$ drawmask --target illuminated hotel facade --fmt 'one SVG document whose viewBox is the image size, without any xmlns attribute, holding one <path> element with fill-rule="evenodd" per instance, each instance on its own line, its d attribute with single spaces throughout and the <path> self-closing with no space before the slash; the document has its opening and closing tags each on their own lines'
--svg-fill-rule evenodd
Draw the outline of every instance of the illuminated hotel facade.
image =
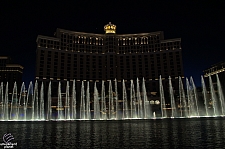
<svg viewBox="0 0 225 149">
<path fill-rule="evenodd" d="M 99 88 L 102 80 L 108 81 L 117 79 L 118 83 L 118 89 L 122 86 L 120 82 L 124 79 L 129 89 L 129 82 L 131 79 L 136 80 L 138 77 L 141 81 L 144 78 L 146 82 L 146 88 L 148 92 L 148 96 L 153 99 L 159 97 L 159 76 L 161 75 L 166 91 L 168 87 L 168 77 L 171 76 L 173 85 L 175 90 L 178 88 L 178 78 L 179 76 L 183 77 L 183 71 L 181 43 L 181 39 L 180 38 L 164 40 L 164 35 L 162 31 L 146 33 L 130 34 L 116 34 L 116 26 L 111 23 L 104 26 L 105 34 L 99 34 L 79 32 L 72 31 L 61 29 L 57 29 L 54 37 L 50 37 L 38 35 L 37 39 L 36 76 L 36 80 L 46 83 L 50 81 L 53 83 L 53 91 L 57 92 L 57 84 L 60 80 L 65 89 L 66 80 L 71 82 L 75 79 L 78 86 L 81 85 L 81 81 L 90 81 L 91 85 L 96 81 L 99 85 Z"/>
<path fill-rule="evenodd" d="M 2 82 L 4 86 L 5 87 L 8 81 L 8 92 L 11 93 L 13 92 L 14 83 L 16 82 L 18 87 L 18 91 L 22 83 L 23 66 L 20 66 L 22 65 L 12 63 L 12 61 L 10 57 L 6 56 L 0 56 L 0 82 Z"/>
</svg>

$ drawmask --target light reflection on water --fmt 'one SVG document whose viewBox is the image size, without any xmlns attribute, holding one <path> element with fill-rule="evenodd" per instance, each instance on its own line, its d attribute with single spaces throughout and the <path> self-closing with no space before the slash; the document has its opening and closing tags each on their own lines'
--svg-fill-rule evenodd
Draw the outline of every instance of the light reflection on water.
<svg viewBox="0 0 225 149">
<path fill-rule="evenodd" d="M 197 118 L 195 119 L 173 119 L 151 120 L 134 120 L 112 121 L 74 121 L 66 122 L 68 121 L 54 122 L 0 122 L 0 137 L 7 133 L 11 133 L 15 139 L 11 142 L 17 142 L 17 148 L 223 148 L 225 141 L 225 123 L 224 118 Z M 1 140 L 0 143 L 4 143 Z"/>
</svg>

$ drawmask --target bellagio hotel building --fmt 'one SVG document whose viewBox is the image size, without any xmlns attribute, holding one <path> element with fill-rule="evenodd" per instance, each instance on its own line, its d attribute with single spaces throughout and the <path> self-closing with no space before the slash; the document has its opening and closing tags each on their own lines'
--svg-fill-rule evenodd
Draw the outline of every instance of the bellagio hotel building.
<svg viewBox="0 0 225 149">
<path fill-rule="evenodd" d="M 183 72 L 181 42 L 181 38 L 171 39 L 164 39 L 164 35 L 162 31 L 146 33 L 128 34 L 116 34 L 116 26 L 110 22 L 104 28 L 105 34 L 100 34 L 90 33 L 71 31 L 63 29 L 57 29 L 54 37 L 50 37 L 41 35 L 38 35 L 36 42 L 37 42 L 36 61 L 36 78 L 37 80 L 48 84 L 50 80 L 53 84 L 53 92 L 57 90 L 57 85 L 60 80 L 64 88 L 67 81 L 71 82 L 75 79 L 79 87 L 82 81 L 89 81 L 91 86 L 95 82 L 99 82 L 99 88 L 102 80 L 108 81 L 117 79 L 118 83 L 118 88 L 120 88 L 123 78 L 127 84 L 127 88 L 129 89 L 129 83 L 131 79 L 136 81 L 138 77 L 140 80 L 145 79 L 146 87 L 149 97 L 154 99 L 159 93 L 159 76 L 161 75 L 165 90 L 168 88 L 168 77 L 171 76 L 173 85 L 175 91 L 178 87 L 178 78 L 179 76 L 183 77 Z"/>
</svg>

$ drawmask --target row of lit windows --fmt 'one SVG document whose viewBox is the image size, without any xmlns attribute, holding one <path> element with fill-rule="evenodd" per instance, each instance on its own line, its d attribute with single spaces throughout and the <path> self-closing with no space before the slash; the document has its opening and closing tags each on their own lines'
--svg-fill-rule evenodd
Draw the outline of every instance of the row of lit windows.
<svg viewBox="0 0 225 149">
<path fill-rule="evenodd" d="M 179 48 L 175 48 L 175 47 L 162 50 L 163 49 L 157 48 L 150 48 L 146 49 L 148 48 L 144 49 L 145 48 L 139 49 L 141 48 L 137 49 L 130 49 L 126 48 L 128 49 L 124 48 L 125 49 L 121 48 L 117 53 L 117 50 L 112 49 L 108 49 L 102 50 L 102 48 L 97 49 L 95 48 L 87 50 L 83 48 L 81 49 L 78 48 L 77 50 L 74 50 L 74 48 L 66 48 L 66 46 L 64 50 L 68 51 L 67 50 L 67 49 L 71 51 L 72 52 L 76 52 L 91 53 L 96 53 L 103 54 L 111 52 L 119 54 L 124 54 L 139 53 L 144 53 L 155 52 L 159 52 L 167 50 L 176 50 Z"/>
<path fill-rule="evenodd" d="M 113 45 L 116 45 L 116 42 L 118 46 L 133 45 L 144 45 L 153 44 L 160 43 L 160 41 L 159 40 L 153 41 L 148 41 L 147 38 L 138 38 L 138 41 L 137 39 L 129 40 L 119 40 L 119 38 L 117 42 L 115 41 L 110 42 L 115 44 Z M 104 39 L 96 40 L 92 39 L 94 38 L 86 39 L 82 38 L 78 38 L 73 40 L 62 39 L 61 42 L 63 43 L 72 44 L 76 44 L 74 45 L 78 44 L 91 45 L 103 45 L 108 43 L 108 42 L 106 43 L 102 40 Z"/>
<path fill-rule="evenodd" d="M 161 69 L 161 67 L 157 67 L 157 69 L 151 68 L 146 66 L 138 65 L 131 65 L 134 67 L 121 66 L 117 69 L 112 67 L 92 67 L 92 68 L 85 65 L 76 67 L 78 66 L 75 65 L 72 69 L 71 65 L 67 64 L 67 70 L 63 65 L 60 67 L 61 66 L 50 68 L 50 67 L 51 66 L 47 67 L 47 76 L 49 75 L 50 77 L 50 71 L 51 69 L 54 73 L 54 75 L 60 74 L 58 75 L 60 76 L 64 76 L 64 74 L 71 74 L 71 69 L 75 75 L 77 72 L 81 72 L 78 74 L 83 74 L 85 70 L 85 74 L 101 74 L 107 72 L 111 75 L 115 72 L 116 74 L 121 73 L 123 74 L 125 72 L 131 75 L 136 75 L 136 73 L 142 73 L 146 75 L 150 73 L 148 72 L 151 72 L 150 75 L 154 76 L 159 74 L 164 75 L 174 75 L 181 74 L 181 68 L 177 68 L 177 71 L 173 71 L 176 70 L 172 67 L 171 66 L 170 73 L 166 70 Z M 43 67 L 38 68 L 43 75 Z"/>
<path fill-rule="evenodd" d="M 107 60 L 103 61 L 104 60 L 97 61 L 97 63 L 93 60 L 90 61 L 88 58 L 86 61 L 81 61 L 78 65 L 77 60 L 76 60 L 71 63 L 71 59 L 69 59 L 65 62 L 64 60 L 61 60 L 59 64 L 59 62 L 58 59 L 55 59 L 53 64 L 50 58 L 49 58 L 47 63 L 47 67 L 45 68 L 49 69 L 54 66 L 54 67 L 58 68 L 56 67 L 60 64 L 61 68 L 64 68 L 64 65 L 68 67 L 71 65 L 74 65 L 74 67 L 81 67 L 79 68 L 86 67 L 103 67 L 102 63 L 106 64 L 108 63 L 107 67 L 108 66 L 118 67 L 123 69 L 125 66 L 136 67 L 143 68 L 141 67 L 150 68 L 154 69 L 154 67 L 161 67 L 161 65 L 164 66 L 164 69 L 168 69 L 168 64 L 169 64 L 171 68 L 177 66 L 177 68 L 179 68 L 181 67 L 180 60 L 178 59 L 168 61 L 164 61 L 164 63 L 163 63 L 156 61 L 152 61 L 144 60 L 144 63 L 143 61 L 129 60 L 125 60 L 121 59 L 119 63 L 115 61 L 112 60 L 108 61 Z M 44 67 L 44 64 L 43 57 L 40 61 L 40 67 Z M 116 63 L 118 64 L 120 65 L 116 65 Z"/>
<path fill-rule="evenodd" d="M 86 42 L 88 41 L 94 43 L 96 41 L 100 41 L 104 42 L 102 41 L 109 39 L 108 37 L 109 37 L 114 40 L 114 36 L 111 37 L 112 36 L 98 37 L 93 37 L 89 36 L 79 35 L 70 34 L 62 33 L 61 36 L 62 41 L 64 42 L 68 41 L 72 41 L 81 43 L 82 41 L 84 44 L 86 40 Z M 127 37 L 115 36 L 115 37 L 117 40 L 118 41 L 134 41 L 134 42 L 136 41 L 140 43 L 146 43 L 150 41 L 154 41 L 159 40 L 159 36 L 157 35 L 153 35 L 149 36 L 143 36 L 131 37 Z"/>
<path fill-rule="evenodd" d="M 60 46 L 59 41 L 52 40 L 48 39 L 40 39 L 38 42 L 38 47 L 42 47 L 55 49 L 59 49 L 59 44 Z"/>
<path fill-rule="evenodd" d="M 81 44 L 84 43 L 83 38 L 77 38 L 81 40 L 81 41 L 74 42 L 74 40 L 72 43 L 68 42 L 63 43 L 63 41 L 61 44 L 61 49 L 58 41 L 54 41 L 49 39 L 40 39 L 40 42 L 38 42 L 38 47 L 43 47 L 48 48 L 57 49 L 70 50 L 74 50 L 76 51 L 83 48 L 86 49 L 100 49 L 100 50 L 104 47 L 100 46 L 89 46 L 86 44 Z M 160 48 L 164 50 L 180 48 L 180 42 L 178 41 L 163 43 L 154 44 L 146 46 L 144 46 L 147 42 L 141 42 L 139 43 L 144 45 L 140 46 L 138 46 L 134 44 L 127 44 L 126 41 L 132 41 L 130 40 L 125 40 L 123 39 L 118 41 L 123 43 L 118 45 L 120 46 L 121 44 L 122 48 L 124 44 L 125 45 L 125 49 L 132 49 L 149 48 L 157 48 L 155 49 L 162 47 Z M 93 44 L 95 45 L 103 45 L 103 39 L 99 40 L 96 40 L 97 42 Z M 139 41 L 141 41 L 146 39 L 148 38 L 144 38 Z M 98 44 L 98 41 L 102 43 Z M 116 44 L 111 43 L 113 44 L 111 46 Z M 138 39 L 137 42 L 138 44 Z M 113 48 L 115 48 L 114 46 Z"/>
<path fill-rule="evenodd" d="M 103 38 L 99 37 L 94 37 L 78 36 L 63 34 L 61 34 L 61 41 L 65 43 L 69 43 L 82 44 L 88 44 L 99 45 L 103 45 Z"/>
<path fill-rule="evenodd" d="M 84 44 L 102 45 L 104 44 L 104 39 L 101 37 L 95 37 L 77 36 L 71 35 L 69 36 L 65 34 L 62 34 L 61 37 L 61 42 L 63 43 L 67 43 Z M 159 36 L 155 35 L 157 36 L 143 37 L 127 37 L 123 38 L 117 37 L 118 45 L 129 45 L 146 44 L 150 44 L 159 43 Z M 58 45 L 58 43 L 54 43 L 57 41 L 50 41 L 50 39 L 41 39 L 40 43 L 45 45 L 41 45 L 39 46 L 51 45 Z"/>
<path fill-rule="evenodd" d="M 109 59 L 106 57 L 98 56 L 80 55 L 74 55 L 73 59 L 74 59 L 73 63 L 78 61 L 79 58 L 81 60 L 80 63 L 84 63 L 89 62 L 89 61 L 94 62 L 97 60 L 105 60 L 106 62 L 110 60 L 110 62 L 114 60 L 115 62 L 116 58 L 119 58 L 121 60 L 120 64 L 123 64 L 123 60 L 124 61 L 128 63 L 133 63 L 134 66 L 136 63 L 140 63 L 141 64 L 144 59 L 145 62 L 149 62 L 148 61 L 152 64 L 156 63 L 160 64 L 163 62 L 164 65 L 169 64 L 167 63 L 173 64 L 175 61 L 176 63 L 180 61 L 180 57 L 179 52 L 177 52 L 172 55 L 172 53 L 169 53 L 167 56 L 165 53 L 160 55 L 161 54 L 152 55 L 148 55 L 130 56 L 122 56 L 118 57 L 114 56 Z M 47 61 L 50 65 L 52 61 L 54 61 L 54 65 L 58 64 L 58 62 L 59 56 L 57 52 L 54 55 L 54 59 L 52 59 L 52 57 L 51 53 L 48 52 Z M 66 55 L 65 53 L 61 53 L 60 58 L 61 56 L 60 62 L 61 64 L 64 63 L 64 60 L 67 60 L 67 64 L 68 62 L 69 64 L 72 59 L 72 54 L 70 54 Z M 42 65 L 44 62 L 44 51 L 42 51 L 41 54 L 40 59 Z M 177 55 L 174 55 L 175 54 Z M 100 61 L 99 62 L 100 64 Z"/>
<path fill-rule="evenodd" d="M 48 75 L 43 75 L 43 73 L 40 73 L 39 75 L 44 77 L 45 78 L 58 78 L 71 79 L 75 78 L 92 79 L 98 79 L 102 80 L 104 78 L 113 78 L 111 79 L 119 78 L 117 79 L 122 78 L 133 79 L 139 77 L 144 77 L 146 79 L 157 79 L 159 75 L 160 75 L 165 78 L 166 77 L 167 79 L 170 75 L 173 78 L 182 75 L 181 73 L 173 74 L 162 74 L 148 73 L 142 74 L 141 72 L 131 73 L 127 72 L 117 73 L 110 73 L 106 74 L 100 73 L 86 73 L 80 72 L 79 74 L 75 73 L 67 73 L 67 76 L 66 73 L 54 73 L 53 75 L 47 74 Z"/>
</svg>

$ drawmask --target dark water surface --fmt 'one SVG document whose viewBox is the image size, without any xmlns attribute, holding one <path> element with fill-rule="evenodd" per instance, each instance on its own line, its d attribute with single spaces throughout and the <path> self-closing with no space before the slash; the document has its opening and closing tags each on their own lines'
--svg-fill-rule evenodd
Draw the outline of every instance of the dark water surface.
<svg viewBox="0 0 225 149">
<path fill-rule="evenodd" d="M 17 146 L 14 146 L 14 148 L 66 148 L 135 148 L 211 148 L 209 149 L 218 148 L 225 148 L 225 118 L 194 118 L 192 119 L 174 119 L 140 120 L 106 121 L 63 121 L 55 122 L 57 121 L 47 122 L 0 122 L 0 137 L 7 133 L 11 133 L 15 139 L 10 142 L 17 142 Z M 4 142 L 0 139 L 0 143 Z"/>
</svg>

